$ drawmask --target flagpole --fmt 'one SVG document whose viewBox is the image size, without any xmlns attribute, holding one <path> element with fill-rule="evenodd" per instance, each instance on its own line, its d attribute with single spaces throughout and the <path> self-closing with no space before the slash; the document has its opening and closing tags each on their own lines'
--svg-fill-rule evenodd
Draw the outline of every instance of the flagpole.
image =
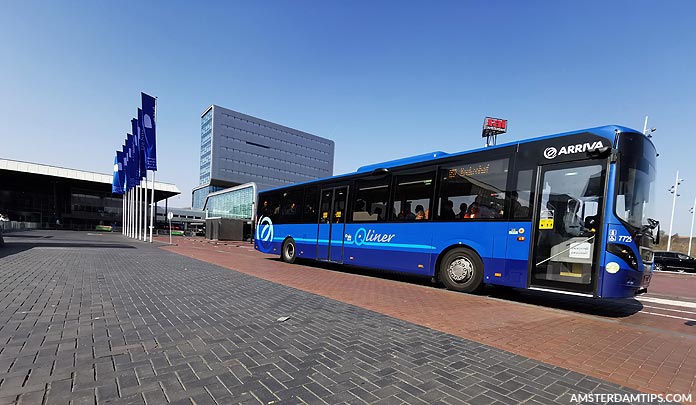
<svg viewBox="0 0 696 405">
<path fill-rule="evenodd" d="M 139 240 L 143 240 L 144 227 L 143 225 L 144 211 L 143 198 L 144 194 L 144 190 L 142 184 L 142 176 L 140 179 L 140 197 L 141 199 L 139 200 L 140 216 L 139 224 L 140 230 L 138 237 Z"/>
<path fill-rule="evenodd" d="M 128 237 L 132 237 L 133 232 L 132 221 L 133 212 L 132 209 L 132 196 L 133 190 L 131 186 L 131 189 L 128 194 L 129 194 L 128 199 L 128 207 L 129 217 L 128 221 L 129 227 Z"/>
<path fill-rule="evenodd" d="M 135 183 L 134 192 L 134 199 L 133 203 L 134 209 L 134 229 L 133 236 L 136 240 L 137 239 L 138 233 L 138 216 L 137 203 L 139 195 L 139 191 L 137 182 Z"/>
<path fill-rule="evenodd" d="M 130 225 L 129 237 L 133 237 L 134 233 L 133 228 L 134 230 L 133 223 L 133 217 L 134 213 L 133 208 L 133 199 L 134 191 L 135 191 L 133 187 L 131 187 L 129 199 L 129 227 Z"/>
<path fill-rule="evenodd" d="M 143 195 L 142 182 L 142 177 L 140 177 L 139 180 L 139 197 L 138 201 L 139 215 L 138 225 L 139 229 L 138 234 L 137 236 L 138 240 L 142 240 L 142 229 L 143 207 L 142 199 Z"/>
<path fill-rule="evenodd" d="M 155 215 L 154 191 L 155 185 L 155 170 L 152 170 L 151 200 L 150 223 L 150 233 L 149 242 L 152 243 L 152 238 L 154 225 Z M 157 114 L 157 102 L 159 98 L 155 97 L 154 113 L 153 120 L 156 126 Z M 156 137 L 156 132 L 155 135 Z"/>
<path fill-rule="evenodd" d="M 154 225 L 155 213 L 156 209 L 154 199 L 155 176 L 155 172 L 153 169 L 152 174 L 151 194 L 150 215 L 150 225 L 149 242 L 152 243 L 153 231 Z"/>
<path fill-rule="evenodd" d="M 140 179 L 141 189 L 141 193 L 142 201 L 139 201 L 142 211 L 140 225 L 141 223 L 141 233 L 139 236 L 139 240 L 144 240 L 145 228 L 145 222 L 144 220 L 147 214 L 146 207 L 143 202 L 146 201 L 145 192 L 146 194 L 146 189 L 142 187 L 143 181 L 142 176 Z"/>
<path fill-rule="evenodd" d="M 135 237 L 136 239 L 141 240 L 143 236 L 143 181 L 142 177 L 138 179 L 138 200 L 136 203 L 138 207 L 138 233 Z"/>
<path fill-rule="evenodd" d="M 121 225 L 122 231 L 122 235 L 125 235 L 125 222 L 126 208 L 125 201 L 126 201 L 125 197 L 125 193 L 123 193 L 121 194 L 122 198 L 122 227 Z"/>
<path fill-rule="evenodd" d="M 145 241 L 145 235 L 147 235 L 147 178 L 147 170 L 145 170 L 145 186 L 142 191 L 143 191 L 143 200 L 140 204 L 141 207 L 143 207 L 143 218 L 141 222 L 143 225 L 143 232 L 140 236 L 141 240 Z M 141 188 L 142 188 L 143 178 L 140 179 Z"/>
<path fill-rule="evenodd" d="M 127 191 L 126 192 L 126 202 L 127 208 L 126 206 L 127 216 L 127 220 L 126 218 L 127 225 L 127 229 L 126 236 L 130 238 L 130 190 L 129 190 Z"/>
<path fill-rule="evenodd" d="M 143 200 L 142 204 L 143 210 L 143 222 L 142 220 L 143 226 L 142 239 L 143 241 L 147 241 L 147 221 L 148 217 L 147 194 L 147 169 L 146 171 L 146 175 L 144 179 L 145 183 L 144 182 L 143 193 Z"/>
<path fill-rule="evenodd" d="M 132 216 L 131 223 L 132 229 L 131 234 L 131 238 L 135 238 L 136 232 L 136 218 L 137 214 L 136 210 L 135 199 L 137 195 L 137 186 L 134 185 L 132 189 L 131 204 L 131 210 Z"/>
</svg>

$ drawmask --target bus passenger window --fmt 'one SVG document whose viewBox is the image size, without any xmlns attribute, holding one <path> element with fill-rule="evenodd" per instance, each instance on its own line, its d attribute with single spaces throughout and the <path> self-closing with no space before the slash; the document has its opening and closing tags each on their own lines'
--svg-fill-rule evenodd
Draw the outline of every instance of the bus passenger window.
<svg viewBox="0 0 696 405">
<path fill-rule="evenodd" d="M 496 160 L 473 162 L 461 162 L 451 166 L 442 168 L 439 173 L 440 187 L 438 202 L 439 212 L 436 218 L 442 221 L 449 221 L 475 219 L 496 219 L 504 217 L 505 197 L 505 187 L 507 182 L 509 158 Z"/>
<path fill-rule="evenodd" d="M 427 172 L 425 173 L 397 175 L 397 179 L 393 195 L 394 200 L 392 220 L 397 222 L 424 221 L 429 220 L 429 215 L 434 184 L 434 172 Z"/>
<path fill-rule="evenodd" d="M 290 190 L 282 194 L 282 198 L 280 206 L 277 213 L 280 214 L 280 223 L 299 223 L 302 219 L 302 210 L 301 206 L 303 199 L 303 189 Z"/>
<path fill-rule="evenodd" d="M 381 179 L 371 180 L 360 180 L 356 181 L 356 191 L 354 194 L 354 199 L 352 205 L 352 218 L 349 218 L 354 222 L 372 222 L 383 221 L 387 210 L 387 206 L 389 198 L 389 188 L 390 178 L 386 177 Z"/>
</svg>

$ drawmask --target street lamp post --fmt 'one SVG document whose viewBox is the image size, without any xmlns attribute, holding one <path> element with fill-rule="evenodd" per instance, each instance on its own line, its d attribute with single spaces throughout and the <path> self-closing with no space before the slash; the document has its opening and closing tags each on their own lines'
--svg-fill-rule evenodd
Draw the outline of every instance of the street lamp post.
<svg viewBox="0 0 696 405">
<path fill-rule="evenodd" d="M 676 198 L 679 196 L 678 191 L 678 187 L 684 180 L 679 178 L 678 170 L 675 180 L 675 184 L 669 188 L 669 192 L 673 194 L 673 200 L 672 211 L 670 221 L 670 228 L 668 237 L 668 241 L 667 250 L 670 251 L 671 249 L 671 239 L 672 235 L 673 223 L 674 214 L 676 203 Z"/>
<path fill-rule="evenodd" d="M 691 250 L 693 233 L 694 221 L 694 216 L 696 212 L 696 196 L 694 199 L 694 203 L 692 207 L 689 211 L 692 213 L 692 218 L 690 234 L 688 251 L 688 255 L 691 256 Z"/>
</svg>

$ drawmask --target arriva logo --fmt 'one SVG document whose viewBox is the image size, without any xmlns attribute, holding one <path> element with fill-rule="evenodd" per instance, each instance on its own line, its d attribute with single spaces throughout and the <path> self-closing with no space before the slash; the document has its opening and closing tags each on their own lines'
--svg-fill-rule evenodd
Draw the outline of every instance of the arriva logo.
<svg viewBox="0 0 696 405">
<path fill-rule="evenodd" d="M 596 141 L 596 142 L 580 144 L 564 146 L 559 150 L 554 147 L 549 147 L 544 150 L 543 154 L 546 159 L 553 159 L 558 156 L 585 152 L 598 149 L 604 147 L 602 141 Z"/>
<path fill-rule="evenodd" d="M 256 240 L 261 251 L 267 252 L 271 250 L 271 246 L 273 241 L 274 233 L 273 223 L 269 217 L 262 217 L 259 221 L 257 225 L 256 232 Z"/>
</svg>

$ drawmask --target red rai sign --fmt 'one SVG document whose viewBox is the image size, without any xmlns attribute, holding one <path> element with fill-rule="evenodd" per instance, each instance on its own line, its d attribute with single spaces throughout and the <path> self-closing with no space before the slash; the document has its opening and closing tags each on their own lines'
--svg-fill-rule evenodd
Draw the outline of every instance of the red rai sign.
<svg viewBox="0 0 696 405">
<path fill-rule="evenodd" d="M 499 134 L 507 132 L 507 120 L 497 118 L 487 117 L 484 119 L 483 132 L 483 136 L 485 137 Z"/>
</svg>

